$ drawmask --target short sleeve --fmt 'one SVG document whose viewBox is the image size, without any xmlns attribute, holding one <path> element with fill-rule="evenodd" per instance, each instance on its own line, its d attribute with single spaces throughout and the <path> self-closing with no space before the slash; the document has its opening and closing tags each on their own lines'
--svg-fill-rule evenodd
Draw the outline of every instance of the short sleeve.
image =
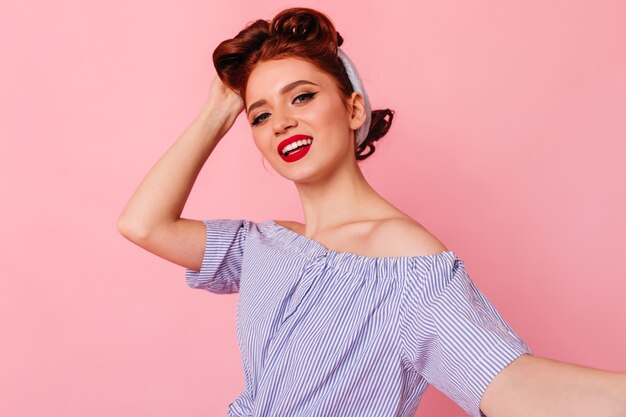
<svg viewBox="0 0 626 417">
<path fill-rule="evenodd" d="M 532 354 L 529 348 L 505 321 L 487 298 L 477 289 L 464 268 L 463 261 L 450 251 L 434 257 L 426 272 L 419 274 L 416 268 L 415 275 L 406 277 L 402 298 L 400 337 L 404 358 L 429 383 L 445 394 L 472 416 L 481 417 L 480 402 L 485 390 L 497 374 L 515 359 L 524 354 Z"/>
<path fill-rule="evenodd" d="M 250 231 L 251 221 L 247 220 L 225 219 L 212 219 L 203 221 L 206 230 L 205 249 L 200 271 L 187 268 L 185 276 L 187 285 L 192 288 L 201 289 L 220 294 L 235 293 L 239 291 L 241 268 L 245 245 Z"/>
</svg>

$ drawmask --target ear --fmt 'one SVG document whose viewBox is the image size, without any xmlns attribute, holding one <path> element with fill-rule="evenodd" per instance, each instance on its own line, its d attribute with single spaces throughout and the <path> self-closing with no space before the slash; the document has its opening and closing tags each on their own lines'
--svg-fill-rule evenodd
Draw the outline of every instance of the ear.
<svg viewBox="0 0 626 417">
<path fill-rule="evenodd" d="M 349 115 L 349 125 L 352 130 L 356 130 L 364 124 L 367 116 L 365 107 L 364 98 L 362 94 L 357 92 L 353 92 L 349 100 L 349 106 L 350 110 Z"/>
</svg>

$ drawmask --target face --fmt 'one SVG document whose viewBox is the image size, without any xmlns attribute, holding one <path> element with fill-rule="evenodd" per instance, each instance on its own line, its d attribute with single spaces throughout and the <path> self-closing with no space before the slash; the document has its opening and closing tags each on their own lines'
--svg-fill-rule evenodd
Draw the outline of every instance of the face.
<svg viewBox="0 0 626 417">
<path fill-rule="evenodd" d="M 365 119 L 362 95 L 355 93 L 348 99 L 343 96 L 331 77 L 310 62 L 294 58 L 267 61 L 257 64 L 249 76 L 245 96 L 247 119 L 251 126 L 252 134 L 257 147 L 277 173 L 293 181 L 308 182 L 320 180 L 336 171 L 340 165 L 354 159 L 354 130 L 361 126 Z M 286 149 L 287 155 L 285 155 L 284 145 L 298 138 L 301 142 L 296 142 Z"/>
</svg>

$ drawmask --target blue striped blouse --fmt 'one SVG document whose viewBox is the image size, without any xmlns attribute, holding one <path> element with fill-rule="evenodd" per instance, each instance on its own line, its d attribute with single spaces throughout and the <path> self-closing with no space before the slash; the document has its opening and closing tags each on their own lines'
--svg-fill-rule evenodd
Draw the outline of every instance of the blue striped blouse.
<svg viewBox="0 0 626 417">
<path fill-rule="evenodd" d="M 460 258 L 450 250 L 438 254 L 407 257 L 373 257 L 330 250 L 318 242 L 269 220 L 257 223 L 239 219 L 213 219 L 204 221 L 206 229 L 206 247 L 200 271 L 185 270 L 187 286 L 220 294 L 239 293 L 236 327 L 244 374 L 244 391 L 228 406 L 229 417 L 350 417 L 413 417 L 427 386 L 433 385 L 462 407 L 469 415 L 480 417 L 479 401 L 490 381 L 507 365 L 522 354 L 532 354 L 527 346 L 505 321 L 488 300 L 473 284 Z"/>
</svg>

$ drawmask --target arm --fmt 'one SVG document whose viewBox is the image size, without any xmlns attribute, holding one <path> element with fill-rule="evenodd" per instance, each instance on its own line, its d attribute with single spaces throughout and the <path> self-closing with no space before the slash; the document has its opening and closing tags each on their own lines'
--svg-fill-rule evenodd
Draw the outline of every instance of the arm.
<svg viewBox="0 0 626 417">
<path fill-rule="evenodd" d="M 216 75 L 211 85 L 209 96 L 199 114 L 179 138 L 151 169 L 131 197 L 118 218 L 117 227 L 120 233 L 130 241 L 157 255 L 187 268 L 199 270 L 204 252 L 206 232 L 202 221 L 179 218 L 195 181 L 202 167 L 216 146 L 232 125 L 243 108 L 243 101 L 236 93 L 225 86 Z"/>
<path fill-rule="evenodd" d="M 487 417 L 515 417 L 519 416 L 548 417 L 558 416 L 577 417 L 626 417 L 626 373 L 610 372 L 528 355 L 523 355 L 516 359 L 499 373 L 487 388 L 481 400 L 481 409 Z"/>
</svg>

